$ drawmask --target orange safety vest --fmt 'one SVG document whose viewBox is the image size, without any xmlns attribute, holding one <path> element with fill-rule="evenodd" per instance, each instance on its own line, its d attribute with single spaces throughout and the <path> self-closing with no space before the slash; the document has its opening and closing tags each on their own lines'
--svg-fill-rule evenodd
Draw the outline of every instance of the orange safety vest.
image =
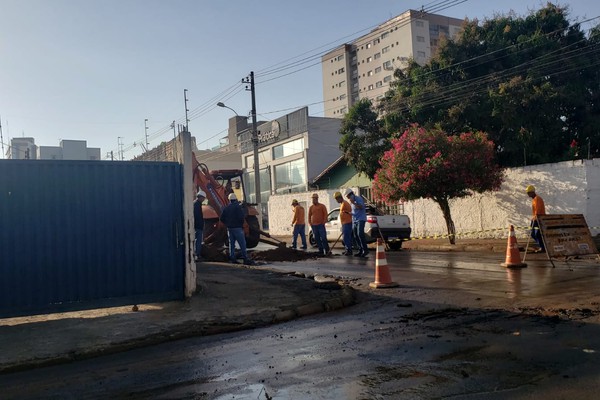
<svg viewBox="0 0 600 400">
<path fill-rule="evenodd" d="M 532 200 L 532 220 L 536 220 L 538 215 L 546 215 L 545 206 L 545 204 L 542 198 L 538 195 L 536 195 Z"/>
<path fill-rule="evenodd" d="M 347 201 L 343 200 L 340 206 L 340 222 L 343 226 L 345 224 L 352 223 L 352 216 L 351 212 L 352 210 L 351 205 Z"/>
<path fill-rule="evenodd" d="M 305 211 L 303 207 L 299 205 L 296 205 L 293 210 L 294 214 L 293 216 L 292 225 L 305 225 Z"/>
<path fill-rule="evenodd" d="M 328 214 L 327 209 L 325 205 L 321 203 L 317 203 L 310 206 L 309 210 L 309 214 L 308 218 L 311 225 L 318 225 L 326 223 Z"/>
</svg>

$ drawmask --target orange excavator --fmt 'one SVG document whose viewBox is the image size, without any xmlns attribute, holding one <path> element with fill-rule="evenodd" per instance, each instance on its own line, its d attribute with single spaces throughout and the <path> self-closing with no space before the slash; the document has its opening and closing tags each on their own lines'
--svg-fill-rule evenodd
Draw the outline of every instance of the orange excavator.
<svg viewBox="0 0 600 400">
<path fill-rule="evenodd" d="M 279 241 L 260 229 L 258 218 L 259 213 L 256 208 L 257 204 L 248 203 L 243 178 L 243 171 L 239 169 L 215 170 L 209 170 L 206 165 L 197 161 L 194 153 L 192 153 L 193 175 L 195 194 L 200 188 L 205 192 L 208 204 L 202 206 L 205 223 L 204 232 L 204 245 L 214 247 L 223 247 L 227 242 L 227 230 L 225 226 L 219 219 L 224 208 L 229 204 L 228 195 L 234 192 L 245 212 L 246 217 L 244 227 L 247 248 L 254 248 L 261 242 L 280 247 L 286 247 L 285 242 Z"/>
</svg>

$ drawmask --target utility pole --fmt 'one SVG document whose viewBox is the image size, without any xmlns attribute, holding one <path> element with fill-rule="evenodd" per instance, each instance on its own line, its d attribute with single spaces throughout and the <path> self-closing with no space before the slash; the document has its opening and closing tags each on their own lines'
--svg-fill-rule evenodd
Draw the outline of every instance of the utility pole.
<svg viewBox="0 0 600 400">
<path fill-rule="evenodd" d="M 255 87 L 254 78 L 254 74 L 251 70 L 249 77 L 242 79 L 242 83 L 250 84 L 250 87 L 246 86 L 246 90 L 250 90 L 251 92 L 252 110 L 251 108 L 252 124 L 252 138 L 253 148 L 254 170 L 255 192 L 255 200 L 259 207 L 260 212 L 261 210 L 261 196 L 259 167 L 258 146 L 258 136 L 256 114 Z"/>
<path fill-rule="evenodd" d="M 173 129 L 174 139 L 172 143 L 173 160 L 175 161 L 179 160 L 177 158 L 177 153 L 176 126 L 176 122 L 174 119 L 171 124 L 171 128 Z"/>
<path fill-rule="evenodd" d="M 148 129 L 147 125 L 148 119 L 145 119 L 144 121 L 145 133 L 146 145 L 146 149 L 149 149 L 148 133 Z"/>
<path fill-rule="evenodd" d="M 185 130 L 187 132 L 189 132 L 188 128 L 189 126 L 188 111 L 187 101 L 188 103 L 187 94 L 187 89 L 184 89 L 184 97 L 185 115 L 185 121 L 186 119 Z"/>
<path fill-rule="evenodd" d="M 588 152 L 587 159 L 590 160 L 591 158 L 591 141 L 589 136 L 587 137 L 588 147 Z"/>
<path fill-rule="evenodd" d="M 1 116 L 0 117 L 0 141 L 2 145 L 2 157 L 4 160 L 5 156 L 4 149 L 4 144 L 2 131 Z"/>
<path fill-rule="evenodd" d="M 122 162 L 124 158 L 123 149 L 123 145 L 122 141 L 123 137 L 118 137 L 118 151 L 120 155 L 119 157 Z"/>
</svg>

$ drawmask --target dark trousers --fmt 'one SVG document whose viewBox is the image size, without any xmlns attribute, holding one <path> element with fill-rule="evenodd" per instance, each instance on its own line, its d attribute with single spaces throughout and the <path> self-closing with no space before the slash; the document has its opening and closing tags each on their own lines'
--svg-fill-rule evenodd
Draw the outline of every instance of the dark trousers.
<svg viewBox="0 0 600 400">
<path fill-rule="evenodd" d="M 296 249 L 297 245 L 297 240 L 298 236 L 300 236 L 302 245 L 302 248 L 306 249 L 307 247 L 305 229 L 305 225 L 303 224 L 297 224 L 293 226 L 293 231 L 292 248 Z"/>
<path fill-rule="evenodd" d="M 342 227 L 343 241 L 346 252 L 352 252 L 353 236 L 353 227 L 352 223 L 347 223 L 342 225 Z"/>
<path fill-rule="evenodd" d="M 320 253 L 325 254 L 329 253 L 329 247 L 327 239 L 326 231 L 324 223 L 317 225 L 311 225 L 313 232 L 314 237 L 318 247 Z"/>
<path fill-rule="evenodd" d="M 541 250 L 545 251 L 545 247 L 543 241 L 541 232 L 539 228 L 539 224 L 537 220 L 532 220 L 531 223 L 531 236 L 536 242 L 540 248 Z"/>
<path fill-rule="evenodd" d="M 201 254 L 203 238 L 203 229 L 195 229 L 195 256 L 199 259 L 201 258 Z"/>
<path fill-rule="evenodd" d="M 367 243 L 364 230 L 366 221 L 353 221 L 353 228 L 355 236 L 359 249 L 359 254 L 367 254 L 368 250 Z"/>
</svg>

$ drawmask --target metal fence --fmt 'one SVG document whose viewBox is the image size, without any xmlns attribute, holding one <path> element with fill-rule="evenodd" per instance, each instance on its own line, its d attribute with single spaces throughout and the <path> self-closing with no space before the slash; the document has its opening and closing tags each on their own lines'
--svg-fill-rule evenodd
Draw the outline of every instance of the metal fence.
<svg viewBox="0 0 600 400">
<path fill-rule="evenodd" d="M 181 167 L 178 163 L 147 162 L 0 160 L 0 316 L 10 316 L 178 299 L 183 299 L 184 273 L 183 224 Z"/>
</svg>

